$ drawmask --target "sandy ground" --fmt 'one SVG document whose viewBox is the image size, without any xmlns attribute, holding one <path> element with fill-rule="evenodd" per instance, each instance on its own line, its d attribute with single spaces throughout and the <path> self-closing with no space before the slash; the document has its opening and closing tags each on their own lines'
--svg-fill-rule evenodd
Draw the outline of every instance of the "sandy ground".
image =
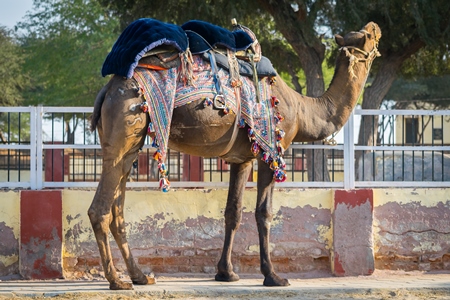
<svg viewBox="0 0 450 300">
<path fill-rule="evenodd" d="M 295 276 L 291 274 L 285 275 L 290 278 L 291 286 L 271 288 L 262 286 L 262 276 L 242 276 L 241 281 L 230 283 L 214 281 L 211 276 L 192 274 L 173 274 L 162 276 L 157 276 L 157 285 L 137 286 L 131 291 L 110 291 L 108 282 L 101 277 L 89 280 L 68 280 L 30 281 L 12 279 L 0 281 L 0 300 L 7 299 L 58 299 L 120 300 L 143 299 L 214 299 L 218 300 L 227 299 L 254 300 L 291 299 L 311 300 L 316 299 L 369 299 L 373 300 L 390 299 L 426 300 L 431 299 L 450 299 L 450 272 L 429 273 L 425 272 L 408 272 L 376 271 L 372 276 L 341 277 L 325 276 L 313 277 Z M 123 280 L 127 280 L 126 275 Z"/>
</svg>

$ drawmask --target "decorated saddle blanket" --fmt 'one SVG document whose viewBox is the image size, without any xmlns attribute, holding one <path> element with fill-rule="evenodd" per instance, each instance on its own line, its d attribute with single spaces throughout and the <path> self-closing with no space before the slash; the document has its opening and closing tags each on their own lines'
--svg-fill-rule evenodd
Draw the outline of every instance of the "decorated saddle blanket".
<svg viewBox="0 0 450 300">
<path fill-rule="evenodd" d="M 165 45 L 172 46 L 181 53 L 185 53 L 188 49 L 192 54 L 202 53 L 215 47 L 222 46 L 234 51 L 243 50 L 247 49 L 254 41 L 245 31 L 241 30 L 232 31 L 203 21 L 190 21 L 180 26 L 148 18 L 142 18 L 131 23 L 121 34 L 103 63 L 102 72 L 102 76 L 113 74 L 119 75 L 127 78 L 131 78 L 134 70 L 145 53 L 159 46 Z"/>
<path fill-rule="evenodd" d="M 148 111 L 151 120 L 149 131 L 154 133 L 153 146 L 157 148 L 154 158 L 158 160 L 162 178 L 160 184 L 163 191 L 168 190 L 168 182 L 165 177 L 166 169 L 164 163 L 167 152 L 168 141 L 173 110 L 175 108 L 200 99 L 204 100 L 204 109 L 212 109 L 212 100 L 217 92 L 214 78 L 218 78 L 222 87 L 222 92 L 226 102 L 225 113 L 237 113 L 235 90 L 230 84 L 230 76 L 228 72 L 221 68 L 217 71 L 217 77 L 209 64 L 196 54 L 193 58 L 193 69 L 195 77 L 194 85 L 185 85 L 179 80 L 180 68 L 174 68 L 166 70 L 158 71 L 137 67 L 134 73 L 133 77 L 142 89 L 145 101 L 141 107 L 144 111 Z M 261 97 L 260 102 L 257 103 L 255 87 L 251 79 L 247 77 L 241 77 L 242 85 L 240 89 L 241 107 L 241 114 L 238 126 L 242 128 L 247 128 L 252 150 L 255 155 L 259 155 L 266 163 L 270 164 L 274 172 L 275 181 L 283 181 L 287 178 L 284 171 L 285 165 L 282 155 L 284 151 L 279 143 L 284 134 L 281 130 L 277 129 L 277 125 L 284 118 L 276 111 L 277 99 L 271 96 L 270 78 L 264 77 L 257 82 Z"/>
</svg>

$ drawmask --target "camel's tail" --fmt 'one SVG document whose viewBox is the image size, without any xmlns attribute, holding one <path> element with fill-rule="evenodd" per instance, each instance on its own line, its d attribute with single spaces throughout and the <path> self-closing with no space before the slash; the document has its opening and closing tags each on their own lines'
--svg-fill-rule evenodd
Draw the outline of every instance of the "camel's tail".
<svg viewBox="0 0 450 300">
<path fill-rule="evenodd" d="M 96 99 L 94 103 L 94 108 L 93 113 L 91 117 L 91 122 L 90 129 L 91 131 L 95 131 L 98 123 L 101 116 L 101 108 L 105 98 L 107 90 L 108 90 L 110 84 L 108 83 L 102 88 L 96 97 Z"/>
</svg>

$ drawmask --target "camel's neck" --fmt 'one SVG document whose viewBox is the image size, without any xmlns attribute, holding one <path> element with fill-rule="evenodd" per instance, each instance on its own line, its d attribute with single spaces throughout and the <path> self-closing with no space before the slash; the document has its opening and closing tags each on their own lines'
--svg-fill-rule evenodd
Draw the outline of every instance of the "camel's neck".
<svg viewBox="0 0 450 300">
<path fill-rule="evenodd" d="M 351 66 L 349 62 L 349 57 L 346 57 L 344 50 L 341 49 L 333 78 L 327 91 L 321 97 L 305 97 L 296 103 L 300 106 L 298 120 L 298 132 L 293 141 L 308 141 L 321 140 L 341 129 L 348 119 L 357 102 L 365 84 L 370 67 L 370 62 L 355 61 Z"/>
<path fill-rule="evenodd" d="M 330 106 L 334 106 L 334 111 L 330 111 L 330 118 L 334 120 L 334 125 L 339 129 L 346 123 L 362 92 L 367 79 L 371 64 L 371 60 L 366 60 L 358 61 L 356 57 L 349 53 L 347 50 L 341 50 L 339 61 L 336 66 L 335 73 L 328 89 L 322 96 L 318 98 L 319 102 L 328 102 Z M 333 115 L 339 116 L 339 118 L 333 118 Z M 347 52 L 349 56 L 344 55 Z"/>
</svg>

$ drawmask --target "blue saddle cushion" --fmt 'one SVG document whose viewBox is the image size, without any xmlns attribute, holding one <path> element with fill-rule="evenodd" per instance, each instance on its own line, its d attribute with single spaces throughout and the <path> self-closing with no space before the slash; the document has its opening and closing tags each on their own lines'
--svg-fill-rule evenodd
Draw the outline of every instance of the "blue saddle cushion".
<svg viewBox="0 0 450 300">
<path fill-rule="evenodd" d="M 183 53 L 188 47 L 188 40 L 185 32 L 180 26 L 159 21 L 154 19 L 146 18 L 142 18 L 131 23 L 122 33 L 113 46 L 111 51 L 106 58 L 103 64 L 102 71 L 102 77 L 111 74 L 116 74 L 124 77 L 131 78 L 135 68 L 144 54 L 154 48 L 161 45 L 171 45 Z"/>
<path fill-rule="evenodd" d="M 197 20 L 193 20 L 185 23 L 181 26 L 186 32 L 189 38 L 189 47 L 192 54 L 198 54 L 206 51 L 213 47 L 221 46 L 226 47 L 234 51 L 245 50 L 253 43 L 253 39 L 243 30 L 238 30 L 232 31 L 207 22 Z"/>
</svg>

